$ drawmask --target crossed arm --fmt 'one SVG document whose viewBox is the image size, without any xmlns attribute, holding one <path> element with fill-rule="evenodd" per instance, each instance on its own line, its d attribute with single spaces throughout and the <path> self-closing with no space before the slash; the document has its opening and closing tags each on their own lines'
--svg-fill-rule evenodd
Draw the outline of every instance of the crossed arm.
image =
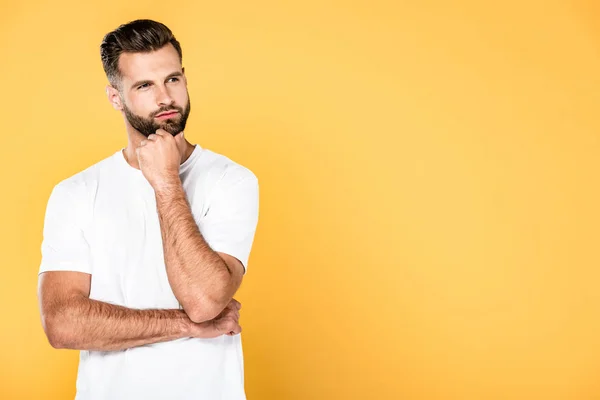
<svg viewBox="0 0 600 400">
<path fill-rule="evenodd" d="M 240 304 L 232 298 L 241 284 L 244 268 L 239 260 L 225 253 L 213 251 L 204 240 L 193 217 L 183 188 L 180 183 L 156 192 L 158 210 L 168 278 L 173 291 L 184 309 L 160 310 L 156 309 L 146 310 L 132 309 L 95 300 L 89 298 L 91 278 L 90 274 L 68 271 L 52 271 L 41 273 L 39 281 L 38 292 L 43 328 L 52 347 L 85 350 L 119 350 L 151 343 L 161 342 L 186 337 L 214 337 L 224 334 L 235 334 L 241 331 L 238 321 Z"/>
<path fill-rule="evenodd" d="M 215 337 L 225 334 L 238 334 L 241 330 L 238 323 L 240 304 L 233 299 L 217 318 L 197 324 L 191 321 L 183 310 L 175 309 L 134 309 L 95 300 L 89 298 L 91 275 L 86 273 L 70 271 L 49 271 L 41 274 L 38 288 L 43 328 L 50 343 L 54 348 L 107 351 L 121 350 L 146 344 L 168 341 L 186 337 L 207 338 Z"/>
</svg>

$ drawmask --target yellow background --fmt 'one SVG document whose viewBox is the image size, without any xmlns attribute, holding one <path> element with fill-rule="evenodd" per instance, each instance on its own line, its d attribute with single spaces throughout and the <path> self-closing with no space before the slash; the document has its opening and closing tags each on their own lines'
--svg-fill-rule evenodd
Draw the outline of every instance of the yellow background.
<svg viewBox="0 0 600 400">
<path fill-rule="evenodd" d="M 1 94 L 0 175 L 1 266 L 0 399 L 68 399 L 74 396 L 78 352 L 52 349 L 43 335 L 37 305 L 36 291 L 44 210 L 53 185 L 127 145 L 121 116 L 108 105 L 98 47 L 103 35 L 120 24 L 136 18 L 153 18 L 168 24 L 181 42 L 193 109 L 186 134 L 189 141 L 221 153 L 252 169 L 259 177 L 261 193 L 260 219 L 248 272 L 240 293 L 248 399 L 600 399 L 600 197 L 599 184 L 600 116 L 600 8 L 595 1 L 352 1 L 295 1 L 105 1 L 3 2 L 0 17 Z"/>
</svg>

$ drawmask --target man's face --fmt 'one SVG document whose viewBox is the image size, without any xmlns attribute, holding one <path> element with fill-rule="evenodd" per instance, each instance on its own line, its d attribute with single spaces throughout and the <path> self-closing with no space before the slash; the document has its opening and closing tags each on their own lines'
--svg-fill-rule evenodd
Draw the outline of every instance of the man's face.
<svg viewBox="0 0 600 400">
<path fill-rule="evenodd" d="M 148 53 L 122 53 L 119 59 L 119 69 L 122 75 L 120 95 L 122 110 L 130 125 L 146 137 L 161 128 L 170 133 L 174 136 L 185 129 L 186 122 L 190 112 L 190 103 L 186 80 L 176 49 L 169 44 L 158 50 Z"/>
</svg>

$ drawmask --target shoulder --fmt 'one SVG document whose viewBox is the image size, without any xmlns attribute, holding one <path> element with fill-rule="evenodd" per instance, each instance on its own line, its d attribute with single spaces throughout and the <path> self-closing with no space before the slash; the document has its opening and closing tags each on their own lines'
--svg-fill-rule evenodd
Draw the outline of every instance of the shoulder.
<svg viewBox="0 0 600 400">
<path fill-rule="evenodd" d="M 207 179 L 210 186 L 220 191 L 225 191 L 242 183 L 258 185 L 258 178 L 254 172 L 249 168 L 237 162 L 226 156 L 204 148 L 200 162 L 200 166 L 207 174 Z"/>
<path fill-rule="evenodd" d="M 52 190 L 49 201 L 54 203 L 61 207 L 74 207 L 74 211 L 82 217 L 90 208 L 97 191 L 101 177 L 106 169 L 110 167 L 114 160 L 115 153 L 70 176 L 66 177 L 55 184 Z"/>
<path fill-rule="evenodd" d="M 101 175 L 104 171 L 112 166 L 116 153 L 109 156 L 74 174 L 63 179 L 54 186 L 62 191 L 69 191 L 74 193 L 78 193 L 86 190 L 86 188 L 91 188 L 97 185 Z"/>
</svg>

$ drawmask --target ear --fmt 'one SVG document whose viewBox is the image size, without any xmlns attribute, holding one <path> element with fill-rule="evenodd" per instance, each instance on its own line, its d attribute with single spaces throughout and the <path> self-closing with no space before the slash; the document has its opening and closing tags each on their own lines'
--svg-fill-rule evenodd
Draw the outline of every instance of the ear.
<svg viewBox="0 0 600 400">
<path fill-rule="evenodd" d="M 113 108 L 117 110 L 121 110 L 123 109 L 121 101 L 121 98 L 119 94 L 119 91 L 111 85 L 110 84 L 106 86 L 106 91 L 107 97 Z"/>
</svg>

